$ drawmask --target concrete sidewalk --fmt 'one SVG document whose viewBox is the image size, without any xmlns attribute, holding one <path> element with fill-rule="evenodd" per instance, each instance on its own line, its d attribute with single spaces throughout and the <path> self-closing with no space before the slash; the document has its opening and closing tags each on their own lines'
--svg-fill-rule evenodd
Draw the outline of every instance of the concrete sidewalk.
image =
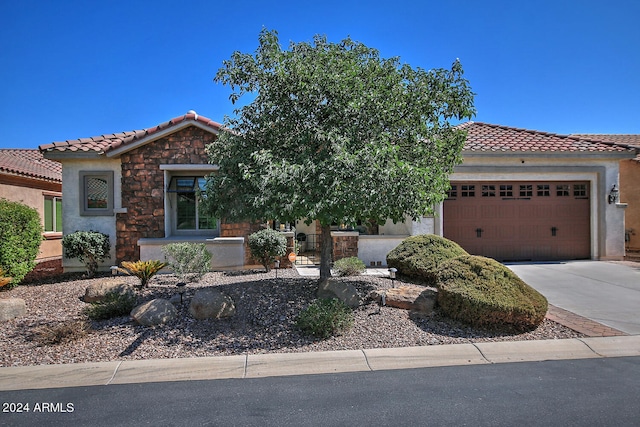
<svg viewBox="0 0 640 427">
<path fill-rule="evenodd" d="M 584 338 L 576 339 L 485 343 L 336 351 L 311 353 L 291 353 L 132 361 L 124 361 L 0 368 L 0 391 L 88 386 L 106 386 L 119 384 L 176 381 L 256 378 L 278 376 L 355 372 L 516 362 L 635 356 L 640 356 L 640 336 L 619 336 L 615 337 Z"/>
</svg>

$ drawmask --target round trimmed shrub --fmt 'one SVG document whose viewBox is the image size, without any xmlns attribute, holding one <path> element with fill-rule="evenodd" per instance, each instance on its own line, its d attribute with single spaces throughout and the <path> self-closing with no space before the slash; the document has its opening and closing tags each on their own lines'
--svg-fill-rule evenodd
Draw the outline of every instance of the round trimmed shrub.
<svg viewBox="0 0 640 427">
<path fill-rule="evenodd" d="M 524 282 L 507 267 L 492 259 L 478 256 L 466 255 L 442 263 L 438 278 L 438 304 L 444 314 L 451 318 L 463 321 L 474 326 L 509 325 L 521 330 L 535 329 L 544 319 L 548 306 L 546 298 Z"/>
<path fill-rule="evenodd" d="M 391 268 L 396 268 L 399 274 L 424 281 L 426 285 L 437 286 L 437 278 L 438 268 L 440 264 L 451 259 L 468 254 L 465 250 L 456 243 L 440 236 L 429 234 L 408 237 L 387 255 L 387 265 Z"/>
</svg>

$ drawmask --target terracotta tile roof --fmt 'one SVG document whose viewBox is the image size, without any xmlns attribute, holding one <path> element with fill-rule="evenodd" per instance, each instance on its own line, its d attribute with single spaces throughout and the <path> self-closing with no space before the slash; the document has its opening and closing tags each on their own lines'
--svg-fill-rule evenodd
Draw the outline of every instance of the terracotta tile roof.
<svg viewBox="0 0 640 427">
<path fill-rule="evenodd" d="M 593 140 L 601 141 L 610 143 L 621 144 L 632 146 L 640 148 L 640 134 L 572 134 L 571 136 Z"/>
<path fill-rule="evenodd" d="M 478 122 L 469 122 L 459 125 L 459 128 L 467 130 L 468 133 L 464 151 L 479 152 L 625 152 L 631 149 L 626 146 L 611 142 L 598 141 L 577 136 L 563 135 Z"/>
<path fill-rule="evenodd" d="M 76 152 L 93 152 L 101 154 L 135 142 L 139 140 L 187 121 L 197 122 L 210 127 L 217 131 L 221 129 L 222 125 L 205 117 L 199 115 L 193 111 L 189 111 L 188 113 L 147 129 L 129 131 L 118 133 L 101 135 L 88 138 L 82 138 L 42 145 L 38 148 L 42 151 L 56 151 L 63 152 L 67 151 Z"/>
<path fill-rule="evenodd" d="M 0 149 L 0 173 L 10 175 L 19 176 L 59 183 L 62 183 L 62 164 L 53 160 L 45 159 L 40 151 L 33 149 Z"/>
</svg>

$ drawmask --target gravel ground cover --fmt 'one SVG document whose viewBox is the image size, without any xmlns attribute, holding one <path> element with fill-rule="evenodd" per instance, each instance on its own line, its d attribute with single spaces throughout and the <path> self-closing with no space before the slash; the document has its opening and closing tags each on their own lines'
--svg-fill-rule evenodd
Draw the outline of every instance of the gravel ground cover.
<svg viewBox="0 0 640 427">
<path fill-rule="evenodd" d="M 317 279 L 301 277 L 292 269 L 268 273 L 257 271 L 208 273 L 197 283 L 188 285 L 177 320 L 154 328 L 137 325 L 127 316 L 93 323 L 85 334 L 54 344 L 44 342 L 38 332 L 45 328 L 68 324 L 85 318 L 82 313 L 87 304 L 81 300 L 86 288 L 92 281 L 138 283 L 137 278 L 125 276 L 106 276 L 84 279 L 77 275 L 65 275 L 45 283 L 35 283 L 0 292 L 0 298 L 15 297 L 25 299 L 27 306 L 26 316 L 0 324 L 0 367 L 142 359 L 174 358 L 283 352 L 299 352 L 434 345 L 496 341 L 510 341 L 575 338 L 584 336 L 547 318 L 536 330 L 522 333 L 507 328 L 485 329 L 473 328 L 444 317 L 437 310 L 429 315 L 419 315 L 405 310 L 379 306 L 366 298 L 373 289 L 384 289 L 392 286 L 388 278 L 364 276 L 345 278 L 357 288 L 365 302 L 355 311 L 354 326 L 343 335 L 322 340 L 303 335 L 295 326 L 296 316 L 315 299 Z M 195 290 L 203 287 L 216 287 L 235 301 L 237 312 L 233 318 L 217 320 L 196 320 L 188 314 L 188 303 Z M 170 298 L 176 294 L 177 278 L 169 273 L 153 277 L 149 288 L 139 291 L 138 303 L 155 298 Z"/>
</svg>

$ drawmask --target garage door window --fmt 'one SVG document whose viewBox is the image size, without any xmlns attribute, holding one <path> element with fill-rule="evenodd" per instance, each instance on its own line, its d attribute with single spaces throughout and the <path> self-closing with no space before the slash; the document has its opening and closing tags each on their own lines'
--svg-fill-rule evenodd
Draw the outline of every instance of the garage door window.
<svg viewBox="0 0 640 427">
<path fill-rule="evenodd" d="M 578 197 L 583 198 L 587 197 L 587 185 L 585 184 L 575 184 L 574 187 L 574 197 Z"/>
<path fill-rule="evenodd" d="M 559 197 L 566 197 L 570 196 L 570 186 L 566 184 L 556 185 L 556 195 Z"/>
<path fill-rule="evenodd" d="M 520 185 L 519 188 L 520 186 L 519 196 L 522 197 L 532 197 L 533 195 L 533 185 Z"/>
<path fill-rule="evenodd" d="M 461 188 L 461 196 L 464 197 L 475 197 L 475 185 L 462 185 Z"/>
<path fill-rule="evenodd" d="M 550 195 L 550 185 L 546 184 L 538 184 L 537 187 L 537 196 L 540 197 L 549 197 Z"/>
</svg>

